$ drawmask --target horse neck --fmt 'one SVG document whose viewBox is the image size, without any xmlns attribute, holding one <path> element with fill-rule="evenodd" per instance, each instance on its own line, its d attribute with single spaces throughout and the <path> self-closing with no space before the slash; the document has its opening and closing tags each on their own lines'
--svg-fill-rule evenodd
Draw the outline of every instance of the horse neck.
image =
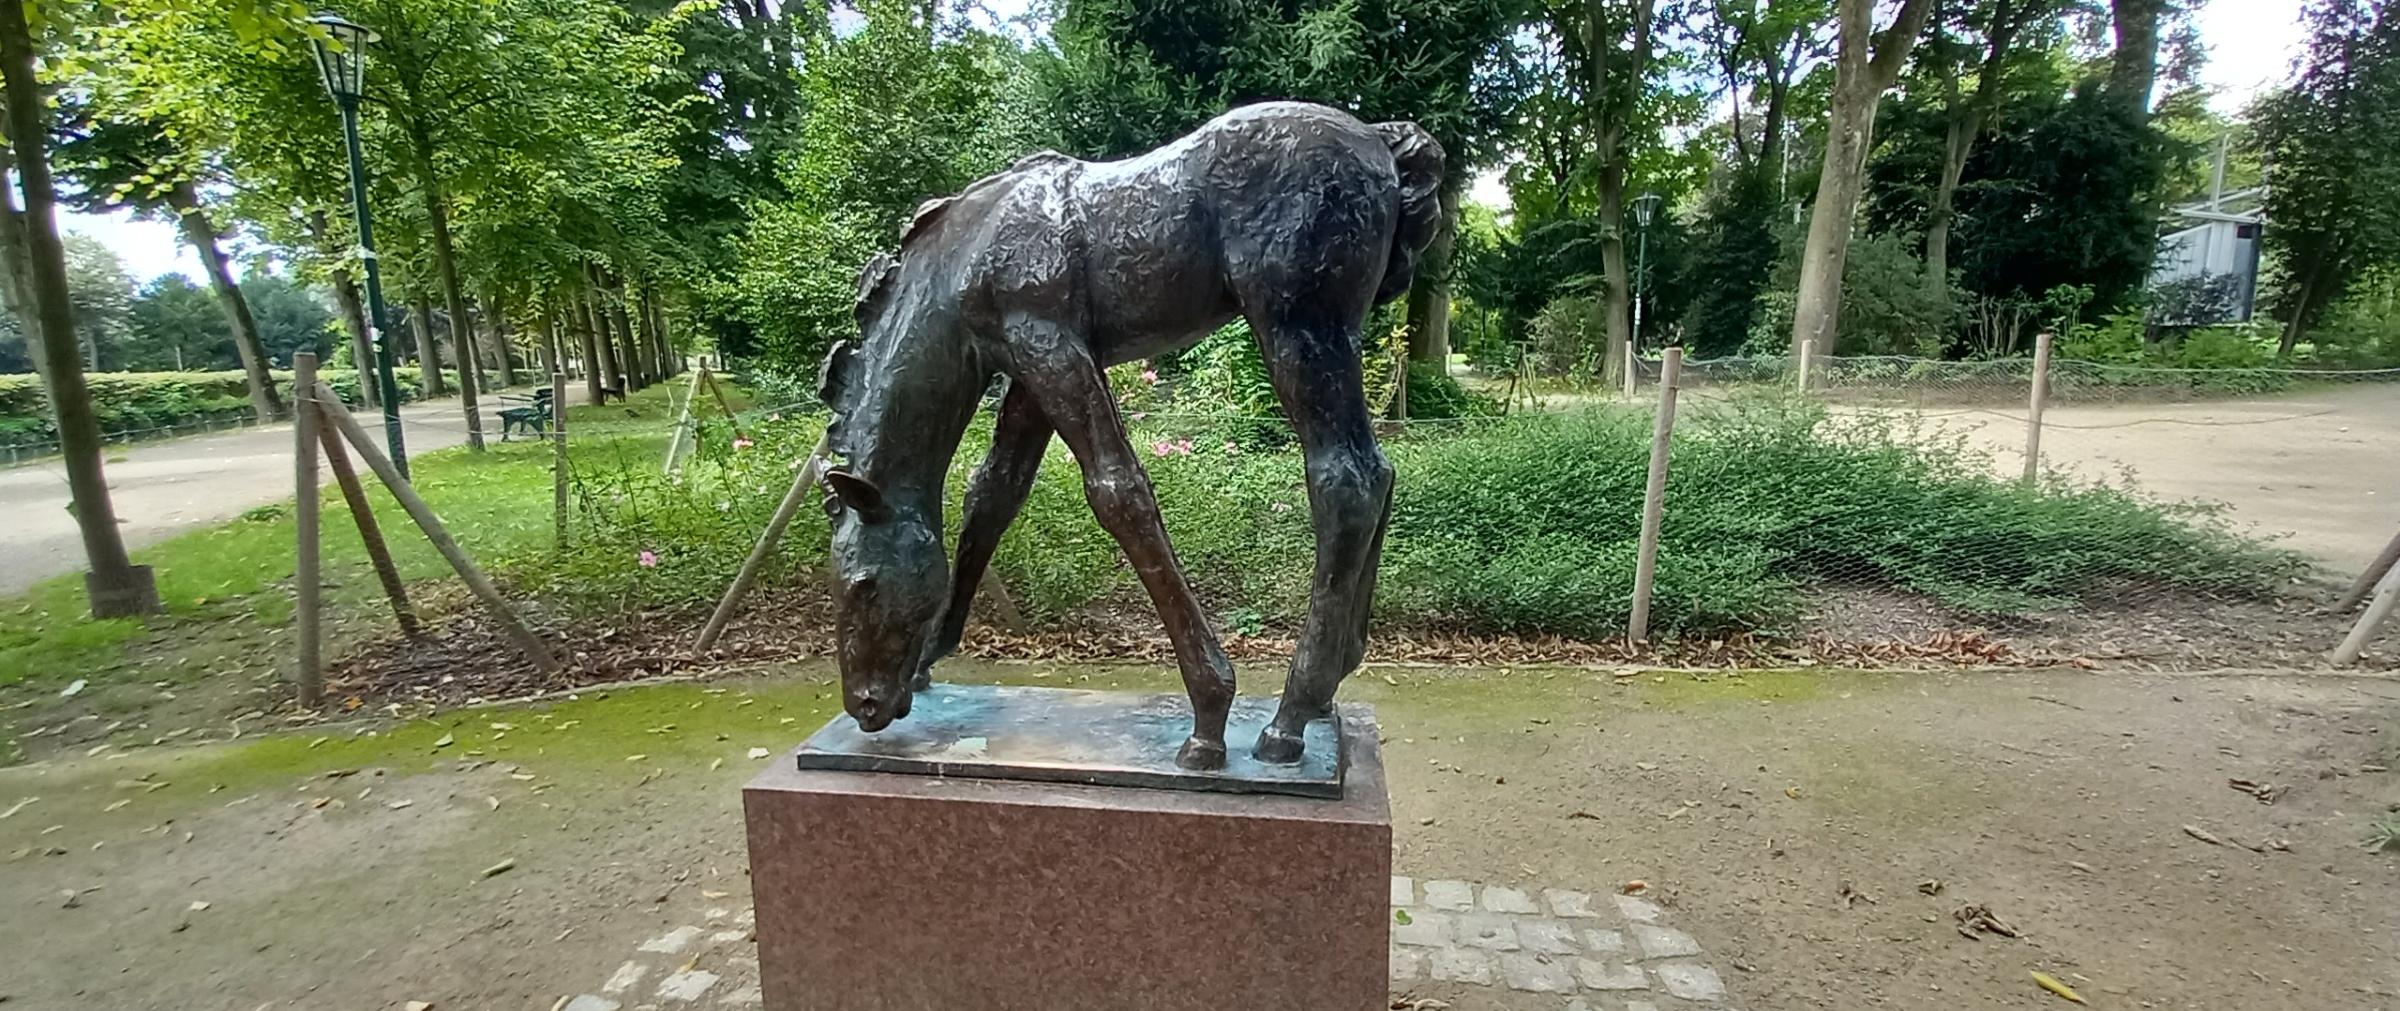
<svg viewBox="0 0 2400 1011">
<path fill-rule="evenodd" d="M 893 502 L 936 517 L 950 466 L 982 391 L 984 373 L 964 335 L 918 331 L 894 340 L 891 346 L 869 356 L 873 363 L 856 406 L 843 421 L 845 451 L 854 470 L 879 484 Z"/>
</svg>

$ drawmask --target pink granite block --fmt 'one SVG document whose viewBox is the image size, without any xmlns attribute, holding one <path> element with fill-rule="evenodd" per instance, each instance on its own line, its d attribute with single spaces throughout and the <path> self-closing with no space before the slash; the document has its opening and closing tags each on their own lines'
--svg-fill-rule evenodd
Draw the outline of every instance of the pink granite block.
<svg viewBox="0 0 2400 1011">
<path fill-rule="evenodd" d="M 798 770 L 786 756 L 746 787 L 745 800 L 763 988 L 767 1011 L 918 1011 L 935 1008 L 1101 1011 L 1246 1008 L 1264 1011 L 1370 1011 L 1388 1004 L 1391 842 L 1388 802 L 1374 724 L 1362 707 L 1348 706 L 1346 789 L 1341 800 L 1065 785 L 897 774 Z"/>
</svg>

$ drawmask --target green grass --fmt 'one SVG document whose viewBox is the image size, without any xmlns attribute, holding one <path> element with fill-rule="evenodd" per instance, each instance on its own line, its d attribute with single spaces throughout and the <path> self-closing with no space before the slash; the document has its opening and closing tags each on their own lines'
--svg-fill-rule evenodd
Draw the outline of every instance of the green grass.
<svg viewBox="0 0 2400 1011">
<path fill-rule="evenodd" d="M 153 566 L 167 615 L 150 619 L 91 620 L 78 574 L 53 578 L 0 605 L 0 684 L 58 684 L 131 663 L 127 678 L 171 679 L 194 660 L 257 644 L 261 634 L 289 623 L 296 531 L 289 503 L 253 509 L 237 520 L 173 538 L 134 553 L 135 561 Z M 458 447 L 412 458 L 412 481 L 455 537 L 482 566 L 505 577 L 548 569 L 552 539 L 550 445 L 540 442 L 493 443 L 479 456 Z M 573 466 L 586 476 L 645 466 L 655 473 L 664 453 L 670 383 L 637 393 L 628 404 L 573 408 L 569 417 Z M 381 608 L 380 595 L 361 541 L 329 473 L 320 473 L 325 486 L 321 548 L 330 610 Z M 401 509 L 354 458 L 401 576 L 410 582 L 451 578 L 450 570 Z"/>
</svg>

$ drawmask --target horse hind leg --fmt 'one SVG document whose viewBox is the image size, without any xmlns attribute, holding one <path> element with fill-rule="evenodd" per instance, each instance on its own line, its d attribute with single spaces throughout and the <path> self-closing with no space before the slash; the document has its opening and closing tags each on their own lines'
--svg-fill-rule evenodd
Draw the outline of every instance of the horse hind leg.
<svg viewBox="0 0 2400 1011">
<path fill-rule="evenodd" d="M 1268 763 L 1296 763 L 1305 751 L 1304 731 L 1309 722 L 1329 715 L 1337 687 L 1361 661 L 1384 525 L 1387 521 L 1394 473 L 1376 442 L 1364 395 L 1356 341 L 1357 321 L 1252 320 L 1277 394 L 1303 446 L 1316 549 L 1311 601 L 1278 711 L 1259 736 L 1255 756 Z"/>
<path fill-rule="evenodd" d="M 932 640 L 912 681 L 912 690 L 921 691 L 931 687 L 930 666 L 953 653 L 961 641 L 972 604 L 1000 540 L 1026 500 L 1054 429 L 1027 387 L 1013 381 L 1000 406 L 990 450 L 970 480 L 953 571 L 952 594 Z"/>
</svg>

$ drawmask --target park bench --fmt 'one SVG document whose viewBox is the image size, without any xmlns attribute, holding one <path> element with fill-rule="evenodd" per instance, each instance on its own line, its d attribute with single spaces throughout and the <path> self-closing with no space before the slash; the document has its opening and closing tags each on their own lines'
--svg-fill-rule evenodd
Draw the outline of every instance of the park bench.
<svg viewBox="0 0 2400 1011">
<path fill-rule="evenodd" d="M 521 431 L 531 434 L 546 435 L 553 411 L 552 390 L 536 389 L 530 399 L 503 396 L 503 401 L 522 403 L 528 406 L 506 408 L 499 412 L 503 425 L 502 442 L 508 441 L 511 433 Z"/>
</svg>

